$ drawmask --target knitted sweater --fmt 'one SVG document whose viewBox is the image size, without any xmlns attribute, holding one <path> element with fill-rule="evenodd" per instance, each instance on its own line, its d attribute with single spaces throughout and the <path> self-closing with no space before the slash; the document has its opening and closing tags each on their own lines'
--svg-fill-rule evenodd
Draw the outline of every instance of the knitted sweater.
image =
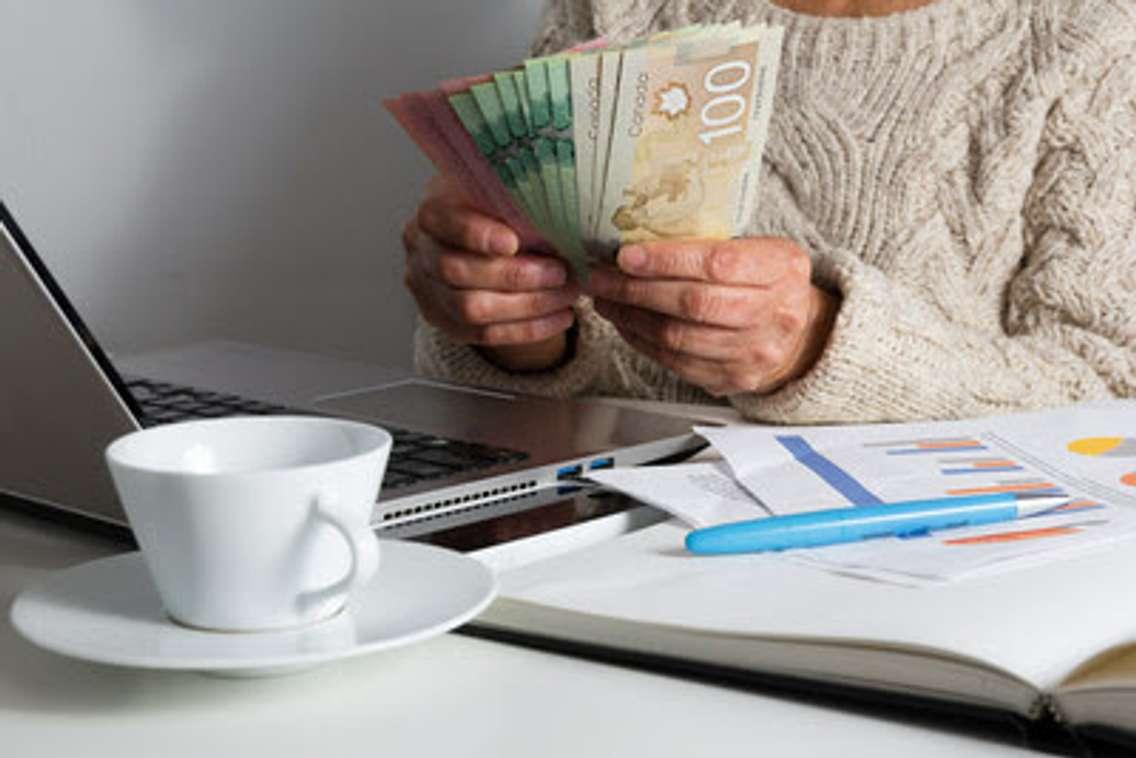
<svg viewBox="0 0 1136 758">
<path fill-rule="evenodd" d="M 840 295 L 841 305 L 828 345 L 809 374 L 771 394 L 740 394 L 727 399 L 747 418 L 774 422 L 809 423 L 964 417 L 1136 394 L 1136 6 L 1129 0 L 939 0 L 915 10 L 874 18 L 825 18 L 799 14 L 762 0 L 552 0 L 534 48 L 544 54 L 598 35 L 618 40 L 699 22 L 771 23 L 786 27 L 783 54 L 758 203 L 747 233 L 792 238 L 811 253 L 815 284 Z M 719 402 L 631 348 L 583 297 L 577 304 L 579 335 L 575 357 L 557 370 L 534 374 L 509 374 L 423 323 L 415 337 L 419 370 L 456 381 L 549 395 L 602 394 L 685 402 Z"/>
</svg>

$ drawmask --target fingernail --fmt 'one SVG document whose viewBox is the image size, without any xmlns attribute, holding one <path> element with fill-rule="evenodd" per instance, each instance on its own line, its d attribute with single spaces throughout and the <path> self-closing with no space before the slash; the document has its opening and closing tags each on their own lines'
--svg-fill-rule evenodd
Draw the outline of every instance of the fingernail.
<svg viewBox="0 0 1136 758">
<path fill-rule="evenodd" d="M 636 245 L 623 248 L 618 255 L 618 263 L 621 269 L 625 271 L 635 271 L 641 269 L 646 262 L 647 256 L 645 249 Z"/>
<path fill-rule="evenodd" d="M 517 251 L 519 242 L 516 236 L 513 232 L 502 229 L 495 229 L 490 233 L 489 244 L 490 252 L 497 255 L 514 255 Z"/>
</svg>

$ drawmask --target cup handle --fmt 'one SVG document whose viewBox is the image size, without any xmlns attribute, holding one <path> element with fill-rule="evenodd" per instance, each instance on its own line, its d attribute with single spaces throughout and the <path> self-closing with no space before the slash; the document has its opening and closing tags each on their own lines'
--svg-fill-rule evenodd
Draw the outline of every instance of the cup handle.
<svg viewBox="0 0 1136 758">
<path fill-rule="evenodd" d="M 353 526 L 339 505 L 339 497 L 334 491 L 323 491 L 316 495 L 313 507 L 313 515 L 329 524 L 343 537 L 351 553 L 351 567 L 344 578 L 325 588 L 303 594 L 299 599 L 301 606 L 306 607 L 342 593 L 353 594 L 367 584 L 377 571 L 379 563 L 379 547 L 377 538 L 368 526 L 359 527 Z"/>
</svg>

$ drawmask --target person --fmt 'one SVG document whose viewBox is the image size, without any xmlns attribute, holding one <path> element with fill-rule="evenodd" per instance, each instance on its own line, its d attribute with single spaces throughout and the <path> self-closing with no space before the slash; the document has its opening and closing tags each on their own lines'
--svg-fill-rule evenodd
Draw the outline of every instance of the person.
<svg viewBox="0 0 1136 758">
<path fill-rule="evenodd" d="M 551 395 L 601 394 L 684 402 L 729 402 L 748 419 L 780 423 L 860 422 L 964 417 L 1136 395 L 1136 5 L 1126 0 L 554 0 L 548 8 L 533 52 L 544 55 L 596 36 L 618 41 L 688 24 L 736 21 L 784 26 L 783 52 L 757 207 L 744 237 L 728 241 L 662 240 L 620 249 L 615 268 L 594 272 L 583 293 L 558 259 L 518 253 L 517 235 L 439 179 L 404 230 L 408 286 L 421 312 L 415 358 L 423 372 L 463 382 Z"/>
</svg>

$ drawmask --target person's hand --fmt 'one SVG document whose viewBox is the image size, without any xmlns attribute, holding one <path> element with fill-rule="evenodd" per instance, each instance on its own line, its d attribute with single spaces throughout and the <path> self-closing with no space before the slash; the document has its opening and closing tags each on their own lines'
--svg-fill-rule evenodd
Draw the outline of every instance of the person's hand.
<svg viewBox="0 0 1136 758">
<path fill-rule="evenodd" d="M 673 371 L 716 397 L 747 392 L 768 393 L 805 374 L 823 351 L 838 307 L 836 298 L 812 285 L 810 257 L 795 242 L 774 238 L 753 238 L 724 241 L 659 241 L 622 248 L 617 259 L 618 269 L 593 270 L 586 290 L 594 297 L 597 312 L 609 320 L 632 347 Z"/>
<path fill-rule="evenodd" d="M 564 263 L 552 257 L 518 253 L 519 237 L 510 227 L 475 209 L 460 192 L 440 178 L 432 183 L 415 216 L 404 226 L 403 241 L 406 252 L 405 282 L 425 320 L 459 343 L 478 346 L 490 360 L 509 370 L 539 370 L 559 363 L 566 350 L 565 334 L 575 319 L 572 307 L 580 292 L 570 280 Z"/>
</svg>

